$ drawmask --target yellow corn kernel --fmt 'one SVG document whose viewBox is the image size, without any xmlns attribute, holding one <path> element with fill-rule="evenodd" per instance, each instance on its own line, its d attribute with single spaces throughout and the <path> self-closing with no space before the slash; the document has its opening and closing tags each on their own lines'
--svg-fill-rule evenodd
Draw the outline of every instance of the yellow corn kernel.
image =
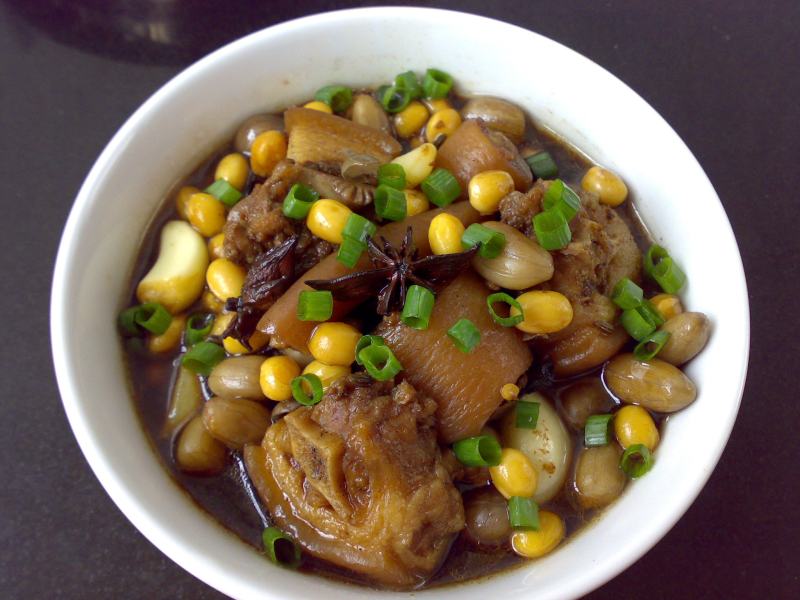
<svg viewBox="0 0 800 600">
<path fill-rule="evenodd" d="M 268 357 L 262 364 L 260 370 L 260 386 L 262 391 L 267 398 L 274 401 L 285 401 L 292 398 L 291 383 L 293 379 L 299 376 L 301 372 L 300 367 L 292 358 L 282 355 Z"/>
<path fill-rule="evenodd" d="M 407 218 L 427 211 L 430 209 L 430 204 L 426 196 L 421 192 L 417 190 L 405 190 L 404 192 L 406 200 Z"/>
<path fill-rule="evenodd" d="M 469 202 L 477 211 L 484 215 L 491 214 L 497 211 L 500 202 L 503 198 L 514 190 L 514 181 L 510 174 L 505 171 L 497 170 L 483 171 L 473 176 L 468 185 Z"/>
<path fill-rule="evenodd" d="M 520 388 L 516 384 L 508 383 L 503 385 L 501 389 L 501 397 L 506 401 L 511 401 L 516 400 L 519 394 Z"/>
<path fill-rule="evenodd" d="M 324 390 L 328 388 L 330 384 L 338 379 L 351 373 L 350 366 L 328 365 L 317 360 L 314 360 L 303 369 L 303 374 L 311 373 L 318 376 L 322 383 Z"/>
<path fill-rule="evenodd" d="M 425 124 L 429 117 L 429 113 L 426 107 L 420 101 L 412 101 L 407 107 L 395 115 L 394 120 L 395 129 L 398 135 L 402 138 L 410 138 L 420 130 Z"/>
<path fill-rule="evenodd" d="M 595 166 L 590 168 L 584 176 L 581 183 L 582 188 L 586 191 L 596 193 L 601 203 L 611 206 L 617 206 L 626 200 L 628 194 L 628 190 L 621 178 L 611 171 L 598 166 Z"/>
<path fill-rule="evenodd" d="M 311 101 L 302 106 L 305 108 L 322 112 L 329 114 L 332 114 L 332 109 L 329 105 L 324 102 L 320 101 Z"/>
<path fill-rule="evenodd" d="M 279 131 L 273 130 L 269 130 L 261 133 L 254 139 L 251 148 L 250 164 L 253 171 L 257 176 L 269 176 L 277 163 L 286 158 L 287 148 L 287 142 L 285 134 Z"/>
<path fill-rule="evenodd" d="M 531 461 L 525 453 L 513 448 L 502 448 L 500 463 L 496 466 L 488 467 L 493 485 L 506 499 L 513 496 L 530 497 L 535 494 L 538 481 L 537 473 Z"/>
<path fill-rule="evenodd" d="M 538 558 L 547 554 L 557 547 L 564 537 L 565 533 L 565 526 L 561 517 L 549 511 L 539 511 L 539 530 L 532 530 L 518 531 L 512 534 L 511 542 L 512 547 L 517 554 L 527 558 Z"/>
<path fill-rule="evenodd" d="M 449 102 L 444 98 L 438 99 L 426 99 L 423 101 L 425 105 L 431 113 L 435 113 L 444 110 L 452 108 Z"/>
<path fill-rule="evenodd" d="M 392 163 L 399 164 L 404 168 L 406 179 L 406 184 L 408 188 L 413 188 L 420 184 L 433 171 L 433 167 L 437 154 L 437 149 L 432 143 L 424 143 L 418 147 L 392 160 Z"/>
<path fill-rule="evenodd" d="M 240 296 L 243 284 L 246 277 L 246 271 L 240 266 L 225 258 L 219 258 L 212 261 L 207 270 L 206 275 L 206 282 L 209 288 L 217 298 L 224 301 L 228 299 Z"/>
<path fill-rule="evenodd" d="M 439 213 L 430 223 L 428 233 L 428 237 L 432 253 L 436 255 L 455 253 L 462 252 L 461 239 L 465 229 L 461 221 L 456 217 L 448 213 Z"/>
<path fill-rule="evenodd" d="M 638 444 L 643 444 L 650 450 L 654 450 L 659 441 L 659 433 L 654 421 L 647 410 L 637 405 L 625 405 L 614 415 L 614 430 L 618 441 L 623 448 Z"/>
<path fill-rule="evenodd" d="M 322 199 L 314 202 L 308 214 L 306 223 L 309 230 L 318 237 L 335 244 L 341 244 L 343 240 L 342 233 L 346 223 L 352 213 L 350 209 L 339 201 L 330 199 Z"/>
<path fill-rule="evenodd" d="M 235 338 L 230 336 L 228 336 L 222 340 L 222 344 L 224 349 L 230 354 L 237 355 L 250 353 L 250 350 Z"/>
<path fill-rule="evenodd" d="M 675 295 L 662 293 L 657 295 L 650 299 L 650 301 L 654 307 L 661 315 L 666 320 L 684 312 L 679 298 Z"/>
<path fill-rule="evenodd" d="M 534 290 L 520 295 L 516 298 L 522 307 L 523 321 L 515 326 L 525 333 L 538 334 L 552 333 L 562 330 L 571 323 L 573 316 L 573 309 L 568 299 L 559 292 Z M 511 307 L 510 316 L 516 316 L 521 312 L 515 307 Z"/>
<path fill-rule="evenodd" d="M 178 315 L 173 317 L 166 331 L 159 335 L 151 335 L 147 341 L 147 346 L 149 351 L 156 354 L 169 352 L 174 349 L 179 345 L 183 331 L 185 327 L 186 319 L 184 315 Z"/>
<path fill-rule="evenodd" d="M 428 142 L 433 142 L 442 135 L 447 136 L 451 135 L 461 124 L 462 120 L 460 114 L 455 109 L 447 108 L 434 113 L 427 122 L 425 134 Z"/>
<path fill-rule="evenodd" d="M 214 259 L 217 258 L 224 258 L 224 233 L 220 233 L 208 239 L 208 250 L 210 258 Z"/>
<path fill-rule="evenodd" d="M 226 222 L 226 218 L 225 205 L 212 195 L 205 193 L 195 193 L 190 196 L 186 205 L 186 216 L 188 221 L 199 233 L 205 237 L 211 237 L 221 232 Z"/>
<path fill-rule="evenodd" d="M 185 186 L 181 188 L 176 196 L 176 209 L 179 216 L 183 219 L 188 220 L 187 215 L 187 206 L 189 199 L 193 194 L 202 192 L 199 189 L 193 186 Z"/>
<path fill-rule="evenodd" d="M 362 335 L 359 330 L 349 324 L 337 322 L 324 322 L 315 328 L 308 343 L 308 347 L 311 354 L 315 359 L 328 365 L 349 366 L 355 359 L 355 347 Z"/>
<path fill-rule="evenodd" d="M 233 319 L 237 314 L 233 312 L 219 314 L 215 317 L 210 334 L 212 336 L 221 336 L 228 327 Z"/>
<path fill-rule="evenodd" d="M 213 293 L 209 291 L 205 291 L 202 296 L 201 301 L 202 306 L 207 310 L 214 313 L 221 313 L 224 308 L 224 302 L 217 298 Z"/>
<path fill-rule="evenodd" d="M 241 153 L 232 153 L 223 157 L 219 162 L 216 168 L 214 176 L 215 180 L 223 179 L 239 191 L 243 190 L 249 173 L 249 165 L 247 160 Z"/>
</svg>

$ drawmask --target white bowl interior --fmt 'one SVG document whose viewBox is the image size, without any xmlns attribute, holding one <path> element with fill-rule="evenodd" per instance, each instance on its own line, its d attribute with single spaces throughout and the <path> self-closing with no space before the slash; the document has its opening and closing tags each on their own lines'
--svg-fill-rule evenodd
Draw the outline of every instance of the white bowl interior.
<svg viewBox="0 0 800 600">
<path fill-rule="evenodd" d="M 97 161 L 80 192 L 64 232 L 54 278 L 51 321 L 54 358 L 63 401 L 74 432 L 95 473 L 121 510 L 156 546 L 193 574 L 231 596 L 269 598 L 374 597 L 377 592 L 280 570 L 196 508 L 165 471 L 144 436 L 128 394 L 114 322 L 143 233 L 167 190 L 231 133 L 245 116 L 266 110 L 276 110 L 309 97 L 319 85 L 338 81 L 359 87 L 381 84 L 400 71 L 435 66 L 450 72 L 463 92 L 496 94 L 519 103 L 542 123 L 624 177 L 649 228 L 685 268 L 690 284 L 683 296 L 687 307 L 709 313 L 715 328 L 706 350 L 687 369 L 701 391 L 696 403 L 669 420 L 652 473 L 632 485 L 602 519 L 550 556 L 478 584 L 434 590 L 438 598 L 477 598 L 489 593 L 518 598 L 535 590 L 538 599 L 581 595 L 609 579 L 646 552 L 685 511 L 711 473 L 728 438 L 741 396 L 748 356 L 749 324 L 746 288 L 737 246 L 718 198 L 695 158 L 664 120 L 630 89 L 589 60 L 539 35 L 503 23 L 465 14 L 409 8 L 382 8 L 329 13 L 279 25 L 236 42 L 187 69 L 148 100 L 120 130 Z M 533 73 L 530 57 L 545 68 Z"/>
</svg>

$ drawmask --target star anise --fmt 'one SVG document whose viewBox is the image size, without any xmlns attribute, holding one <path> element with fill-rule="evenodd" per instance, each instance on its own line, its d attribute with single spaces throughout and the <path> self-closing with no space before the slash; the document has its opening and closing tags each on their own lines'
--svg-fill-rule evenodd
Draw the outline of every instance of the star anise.
<svg viewBox="0 0 800 600">
<path fill-rule="evenodd" d="M 227 310 L 236 312 L 236 316 L 222 335 L 223 339 L 229 336 L 233 337 L 250 349 L 248 341 L 255 330 L 262 313 L 287 289 L 294 279 L 295 257 L 295 248 L 298 242 L 298 236 L 294 235 L 281 244 L 257 256 L 248 270 L 240 298 L 228 298 L 225 305 Z"/>
<path fill-rule="evenodd" d="M 382 238 L 382 249 L 372 238 L 367 241 L 368 254 L 375 269 L 353 273 L 329 280 L 311 280 L 304 282 L 314 289 L 331 291 L 335 299 L 343 301 L 363 301 L 378 294 L 377 312 L 383 316 L 402 308 L 408 287 L 413 283 L 437 291 L 444 287 L 466 268 L 477 250 L 477 246 L 465 252 L 452 254 L 434 255 L 420 258 L 412 240 L 412 228 L 408 227 L 403 243 L 397 248 L 393 247 L 386 239 Z"/>
</svg>

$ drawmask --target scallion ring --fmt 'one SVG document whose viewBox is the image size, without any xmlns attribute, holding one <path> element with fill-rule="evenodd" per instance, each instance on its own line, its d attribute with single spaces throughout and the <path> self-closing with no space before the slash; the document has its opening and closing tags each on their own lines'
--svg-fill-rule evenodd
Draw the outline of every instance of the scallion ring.
<svg viewBox="0 0 800 600">
<path fill-rule="evenodd" d="M 624 310 L 629 309 L 633 309 L 640 305 L 643 299 L 643 290 L 638 285 L 628 278 L 623 278 L 617 282 L 612 291 L 612 301 L 618 306 Z"/>
<path fill-rule="evenodd" d="M 385 89 L 380 96 L 380 103 L 387 112 L 392 113 L 397 113 L 405 109 L 412 100 L 410 91 L 406 88 L 402 88 L 392 85 Z"/>
<path fill-rule="evenodd" d="M 561 212 L 557 210 L 546 210 L 533 216 L 534 231 L 538 242 L 541 247 L 549 251 L 562 249 L 570 243 L 572 235 L 567 220 Z"/>
<path fill-rule="evenodd" d="M 462 191 L 460 185 L 454 175 L 446 169 L 442 168 L 436 168 L 430 175 L 423 180 L 420 187 L 430 202 L 439 207 L 446 207 L 461 195 Z"/>
<path fill-rule="evenodd" d="M 653 464 L 653 459 L 652 454 L 648 448 L 642 444 L 636 444 L 628 447 L 623 453 L 620 460 L 620 467 L 627 476 L 633 479 L 639 478 L 649 472 Z"/>
<path fill-rule="evenodd" d="M 508 501 L 508 511 L 509 523 L 513 529 L 520 530 L 539 530 L 540 525 L 539 518 L 539 511 L 537 503 L 531 498 L 525 498 L 516 496 L 512 496 Z"/>
<path fill-rule="evenodd" d="M 633 352 L 635 358 L 640 361 L 647 361 L 651 360 L 659 353 L 670 337 L 670 333 L 666 331 L 656 331 L 638 343 Z"/>
<path fill-rule="evenodd" d="M 376 189 L 374 195 L 374 204 L 376 213 L 385 220 L 398 221 L 405 219 L 407 214 L 407 203 L 405 193 L 402 191 L 386 185 L 379 185 Z"/>
<path fill-rule="evenodd" d="M 358 361 L 372 378 L 378 381 L 388 381 L 404 369 L 389 347 L 381 340 L 380 344 L 371 344 L 359 350 L 357 355 Z"/>
<path fill-rule="evenodd" d="M 389 163 L 378 166 L 377 176 L 378 185 L 384 185 L 401 191 L 405 189 L 406 185 L 406 179 L 405 170 L 402 165 L 395 163 Z"/>
<path fill-rule="evenodd" d="M 468 250 L 476 245 L 479 246 L 478 254 L 482 257 L 487 259 L 496 258 L 502 251 L 506 243 L 506 238 L 503 233 L 496 231 L 478 223 L 472 223 L 465 231 L 461 239 L 461 243 L 464 250 Z"/>
<path fill-rule="evenodd" d="M 196 373 L 203 375 L 208 376 L 216 365 L 224 359 L 226 355 L 225 351 L 220 345 L 206 341 L 200 341 L 186 351 L 182 359 L 182 364 L 188 369 Z"/>
<path fill-rule="evenodd" d="M 301 553 L 299 548 L 293 538 L 276 527 L 270 526 L 265 529 L 262 534 L 262 541 L 267 557 L 275 564 L 291 568 L 295 568 L 300 564 L 301 558 Z"/>
<path fill-rule="evenodd" d="M 462 464 L 472 467 L 489 467 L 499 465 L 501 460 L 501 447 L 498 441 L 494 436 L 488 435 L 480 435 L 466 438 L 455 442 L 453 446 L 453 450 L 456 457 Z"/>
<path fill-rule="evenodd" d="M 675 294 L 679 292 L 686 282 L 686 275 L 669 254 L 664 247 L 654 244 L 648 250 L 644 257 L 644 269 L 647 274 L 660 285 L 664 292 L 671 294 Z"/>
<path fill-rule="evenodd" d="M 584 443 L 586 447 L 603 446 L 609 443 L 610 436 L 609 431 L 610 423 L 613 418 L 613 414 L 600 414 L 598 415 L 592 415 L 587 418 L 584 429 Z"/>
<path fill-rule="evenodd" d="M 438 69 L 431 68 L 426 71 L 422 85 L 425 96 L 432 99 L 439 99 L 447 96 L 453 86 L 453 78 L 447 73 Z"/>
<path fill-rule="evenodd" d="M 401 318 L 402 322 L 408 326 L 418 330 L 424 330 L 428 328 L 429 323 L 435 300 L 433 292 L 425 287 L 417 285 L 411 285 L 408 290 L 402 312 Z"/>
<path fill-rule="evenodd" d="M 211 332 L 215 319 L 214 315 L 209 313 L 193 314 L 187 319 L 185 334 L 185 342 L 187 346 L 192 346 L 197 343 L 204 340 Z"/>
<path fill-rule="evenodd" d="M 505 327 L 512 327 L 522 322 L 524 318 L 522 306 L 517 300 L 507 293 L 502 292 L 498 292 L 489 295 L 487 298 L 487 306 L 492 319 L 497 323 Z M 500 302 L 504 303 L 511 307 L 515 308 L 519 311 L 516 315 L 505 317 L 499 316 L 494 309 L 493 305 Z"/>
<path fill-rule="evenodd" d="M 315 94 L 314 99 L 323 102 L 329 106 L 335 112 L 343 112 L 349 107 L 353 100 L 351 88 L 339 85 L 330 85 L 319 89 Z"/>
<path fill-rule="evenodd" d="M 515 424 L 517 428 L 524 429 L 534 429 L 537 427 L 540 409 L 540 403 L 535 401 L 529 401 L 521 399 L 515 403 Z"/>
<path fill-rule="evenodd" d="M 284 215 L 292 219 L 299 220 L 306 218 L 314 202 L 319 199 L 319 194 L 314 190 L 309 187 L 299 183 L 295 183 L 291 188 L 283 202 L 282 209 Z"/>
<path fill-rule="evenodd" d="M 323 394 L 323 386 L 320 378 L 316 375 L 312 373 L 307 373 L 294 378 L 291 382 L 291 390 L 294 400 L 305 406 L 312 406 L 317 404 L 322 400 Z M 306 392 L 305 385 L 310 389 L 310 395 Z"/>
<path fill-rule="evenodd" d="M 300 292 L 298 299 L 297 310 L 297 318 L 302 321 L 325 321 L 331 318 L 333 310 L 333 300 L 332 293 L 328 291 L 305 290 Z"/>
<path fill-rule="evenodd" d="M 161 304 L 153 302 L 140 304 L 134 318 L 137 325 L 155 335 L 161 335 L 168 329 L 172 320 L 172 316 Z"/>
</svg>

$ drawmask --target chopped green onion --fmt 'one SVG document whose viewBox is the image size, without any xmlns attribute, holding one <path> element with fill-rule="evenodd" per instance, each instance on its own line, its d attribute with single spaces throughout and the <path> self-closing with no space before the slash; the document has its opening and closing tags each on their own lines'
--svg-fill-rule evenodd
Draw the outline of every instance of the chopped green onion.
<svg viewBox="0 0 800 600">
<path fill-rule="evenodd" d="M 300 183 L 296 183 L 291 187 L 289 192 L 283 202 L 283 214 L 290 218 L 298 220 L 306 218 L 314 202 L 319 199 L 319 194 L 312 189 Z"/>
<path fill-rule="evenodd" d="M 357 356 L 359 364 L 363 365 L 368 374 L 374 379 L 378 381 L 386 381 L 391 379 L 404 369 L 389 347 L 381 339 L 380 343 L 371 344 L 359 350 Z"/>
<path fill-rule="evenodd" d="M 478 253 L 481 257 L 489 259 L 497 257 L 502 251 L 506 243 L 506 239 L 503 233 L 496 231 L 478 223 L 473 223 L 467 228 L 462 236 L 461 241 L 462 246 L 466 251 L 477 244 L 479 247 Z"/>
<path fill-rule="evenodd" d="M 352 90 L 347 87 L 339 85 L 330 85 L 319 89 L 314 96 L 315 100 L 321 101 L 328 105 L 335 112 L 342 112 L 346 110 L 352 102 Z"/>
<path fill-rule="evenodd" d="M 574 191 L 564 184 L 562 180 L 556 179 L 548 188 L 543 198 L 542 205 L 545 210 L 554 210 L 560 212 L 568 223 L 576 214 L 580 208 L 580 199 Z"/>
<path fill-rule="evenodd" d="M 446 207 L 461 195 L 462 191 L 457 179 L 447 170 L 443 168 L 436 168 L 429 176 L 422 181 L 421 188 L 430 202 L 440 207 Z"/>
<path fill-rule="evenodd" d="M 432 99 L 437 99 L 446 97 L 450 91 L 453 85 L 453 78 L 446 72 L 436 69 L 431 68 L 426 71 L 422 85 L 425 96 Z"/>
<path fill-rule="evenodd" d="M 447 335 L 461 352 L 465 353 L 469 353 L 479 344 L 481 336 L 480 331 L 469 319 L 463 318 L 458 321 L 447 331 Z"/>
<path fill-rule="evenodd" d="M 642 304 L 638 307 L 624 310 L 620 318 L 620 322 L 630 336 L 639 341 L 647 338 L 650 334 L 654 332 L 657 326 L 641 308 Z"/>
<path fill-rule="evenodd" d="M 393 85 L 386 88 L 380 95 L 380 103 L 387 112 L 392 113 L 396 113 L 405 109 L 412 100 L 410 91 L 405 88 L 399 88 Z"/>
<path fill-rule="evenodd" d="M 262 542 L 266 553 L 269 559 L 275 564 L 291 568 L 295 568 L 300 564 L 301 558 L 301 553 L 299 548 L 293 538 L 276 527 L 270 526 L 263 531 L 262 536 Z"/>
<path fill-rule="evenodd" d="M 524 400 L 520 399 L 515 405 L 516 427 L 522 429 L 535 429 L 538 423 L 540 408 L 540 402 Z"/>
<path fill-rule="evenodd" d="M 592 415 L 587 418 L 584 430 L 584 443 L 586 447 L 601 446 L 609 444 L 609 424 L 613 418 L 613 414 L 601 414 L 599 415 Z"/>
<path fill-rule="evenodd" d="M 368 239 L 374 235 L 377 229 L 376 225 L 362 216 L 356 213 L 352 213 L 348 218 L 342 231 L 343 238 L 350 238 L 359 242 L 366 243 Z"/>
<path fill-rule="evenodd" d="M 520 323 L 524 320 L 523 312 L 521 304 L 509 294 L 502 292 L 498 292 L 492 294 L 487 297 L 487 305 L 491 316 L 494 321 L 504 327 L 512 327 Z M 501 302 L 517 309 L 519 313 L 515 315 L 506 317 L 502 317 L 495 312 L 492 304 Z"/>
<path fill-rule="evenodd" d="M 224 179 L 218 179 L 205 189 L 205 193 L 212 195 L 225 204 L 230 207 L 234 206 L 241 198 L 242 196 L 241 192 Z"/>
<path fill-rule="evenodd" d="M 623 278 L 617 282 L 612 292 L 612 299 L 615 304 L 624 310 L 635 308 L 641 304 L 643 299 L 643 290 L 638 285 L 628 278 Z"/>
<path fill-rule="evenodd" d="M 526 161 L 532 172 L 535 177 L 541 179 L 554 179 L 558 174 L 558 169 L 556 164 L 549 153 L 545 151 L 526 157 Z"/>
<path fill-rule="evenodd" d="M 357 264 L 362 254 L 366 249 L 367 247 L 365 243 L 349 237 L 343 237 L 342 243 L 339 247 L 337 254 L 337 260 L 346 266 L 351 269 Z"/>
<path fill-rule="evenodd" d="M 423 330 L 428 328 L 429 323 L 434 304 L 434 295 L 432 291 L 425 287 L 417 285 L 411 285 L 408 289 L 401 317 L 403 323 L 410 327 L 419 330 Z"/>
<path fill-rule="evenodd" d="M 213 314 L 205 313 L 191 315 L 188 319 L 186 325 L 185 340 L 186 346 L 191 346 L 205 339 L 210 333 L 216 317 Z"/>
<path fill-rule="evenodd" d="M 325 321 L 331 318 L 333 310 L 333 297 L 330 291 L 305 290 L 300 292 L 298 299 L 297 312 L 297 318 L 302 321 Z"/>
<path fill-rule="evenodd" d="M 384 185 L 399 190 L 404 190 L 406 186 L 406 181 L 405 170 L 402 165 L 395 163 L 388 163 L 379 166 L 377 173 L 378 185 Z"/>
<path fill-rule="evenodd" d="M 320 378 L 316 375 L 312 373 L 307 373 L 294 378 L 291 383 L 291 389 L 294 400 L 305 406 L 312 406 L 317 404 L 322 400 L 323 394 L 323 386 Z M 309 387 L 311 391 L 310 397 L 305 390 L 305 384 Z"/>
<path fill-rule="evenodd" d="M 671 294 L 676 294 L 684 285 L 686 281 L 686 275 L 669 254 L 667 250 L 661 246 L 653 244 L 648 250 L 644 258 L 644 269 L 646 273 L 660 285 L 664 292 Z"/>
<path fill-rule="evenodd" d="M 168 329 L 172 321 L 172 316 L 161 304 L 152 302 L 142 304 L 137 307 L 138 309 L 134 317 L 135 323 L 146 330 L 156 335 L 161 335 Z"/>
<path fill-rule="evenodd" d="M 508 509 L 509 523 L 513 529 L 524 530 L 539 530 L 540 525 L 539 518 L 538 506 L 532 498 L 525 498 L 516 496 L 512 496 L 508 501 Z"/>
<path fill-rule="evenodd" d="M 383 219 L 394 221 L 399 221 L 405 219 L 407 214 L 407 205 L 405 195 L 403 191 L 384 185 L 379 185 L 376 189 L 374 195 L 374 204 L 376 212 Z"/>
<path fill-rule="evenodd" d="M 472 467 L 479 467 L 496 466 L 500 464 L 501 456 L 501 448 L 499 443 L 495 437 L 490 435 L 481 435 L 466 438 L 455 442 L 453 446 L 453 450 L 457 459 L 464 465 Z"/>
<path fill-rule="evenodd" d="M 376 346 L 385 345 L 385 340 L 381 336 L 373 335 L 365 335 L 360 338 L 356 345 L 355 353 L 356 359 L 356 364 L 364 366 L 359 356 L 360 351 L 365 348 L 369 346 L 375 345 Z"/>
<path fill-rule="evenodd" d="M 398 89 L 407 89 L 412 100 L 416 99 L 422 96 L 423 92 L 423 89 L 419 82 L 417 75 L 412 71 L 407 71 L 396 76 L 394 82 L 395 87 Z"/>
<path fill-rule="evenodd" d="M 620 460 L 620 467 L 627 476 L 634 479 L 643 476 L 652 468 L 653 462 L 652 454 L 648 448 L 642 444 L 636 444 L 629 447 L 624 451 Z"/>
<path fill-rule="evenodd" d="M 225 351 L 220 345 L 206 341 L 200 341 L 186 351 L 182 359 L 182 364 L 188 369 L 196 373 L 207 376 L 211 373 L 213 367 L 224 359 L 226 355 Z"/>
<path fill-rule="evenodd" d="M 545 250 L 558 250 L 567 246 L 571 240 L 571 232 L 567 220 L 561 212 L 556 210 L 546 210 L 534 216 L 533 220 L 534 230 L 538 242 Z"/>
<path fill-rule="evenodd" d="M 649 300 L 642 300 L 641 304 L 637 308 L 645 317 L 657 327 L 663 324 L 665 320 L 661 314 L 653 305 Z"/>
<path fill-rule="evenodd" d="M 633 353 L 635 358 L 640 361 L 648 361 L 652 359 L 659 353 L 670 337 L 670 333 L 666 331 L 655 331 L 651 335 L 640 341 L 634 349 Z"/>
<path fill-rule="evenodd" d="M 125 309 L 121 312 L 118 320 L 119 326 L 123 334 L 130 336 L 137 336 L 142 332 L 136 323 L 136 317 L 139 310 L 139 305 Z"/>
</svg>

